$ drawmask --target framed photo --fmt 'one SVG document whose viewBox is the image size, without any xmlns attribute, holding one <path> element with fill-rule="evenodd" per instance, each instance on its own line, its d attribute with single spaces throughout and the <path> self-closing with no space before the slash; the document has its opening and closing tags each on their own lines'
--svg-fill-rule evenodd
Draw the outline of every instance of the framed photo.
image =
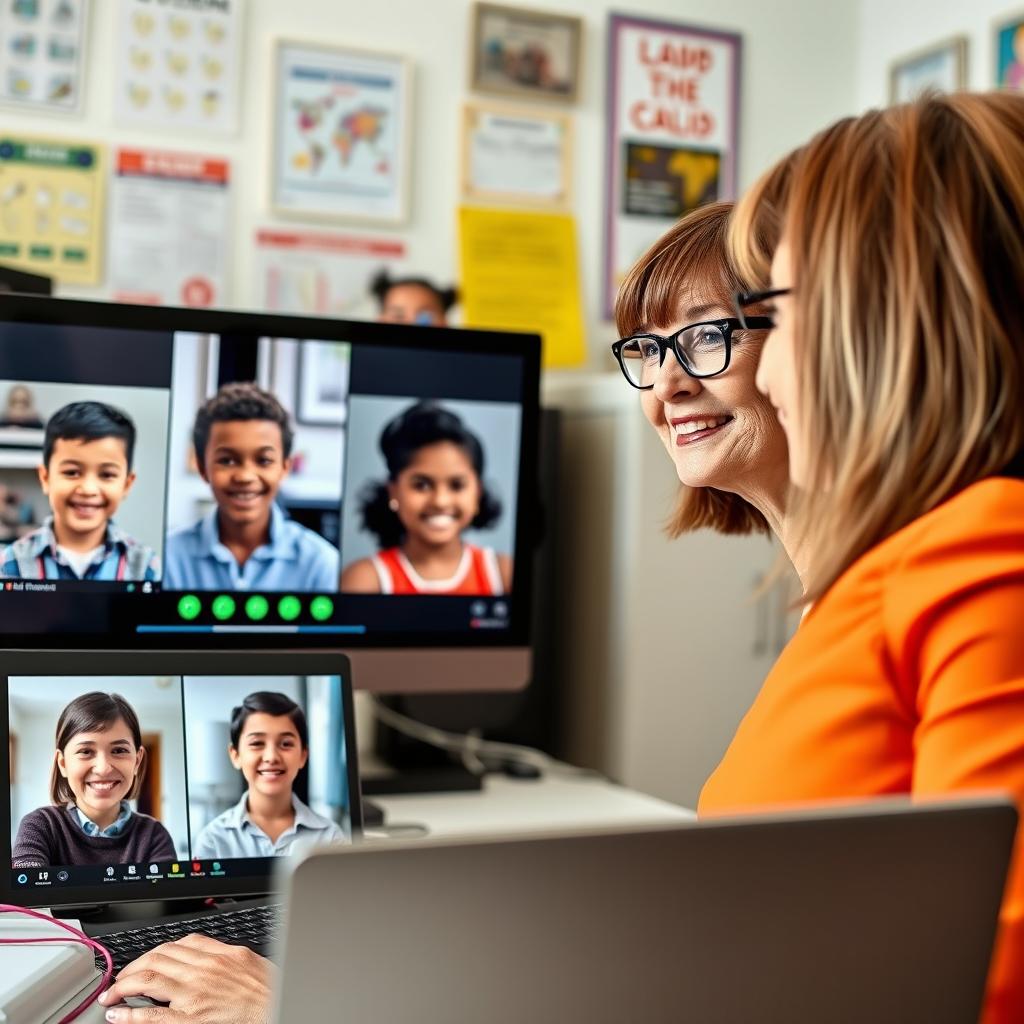
<svg viewBox="0 0 1024 1024">
<path fill-rule="evenodd" d="M 603 315 L 610 320 L 618 287 L 630 267 L 680 217 L 705 202 L 730 199 L 736 196 L 741 53 L 741 38 L 734 33 L 614 14 L 610 15 L 607 96 L 606 210 L 603 299 Z"/>
<path fill-rule="evenodd" d="M 279 216 L 313 220 L 401 223 L 407 219 L 411 126 L 410 88 L 412 64 L 402 56 L 361 51 L 317 44 L 278 40 L 274 55 L 275 92 L 271 163 L 271 208 Z"/>
<path fill-rule="evenodd" d="M 583 23 L 581 18 L 531 9 L 481 2 L 474 5 L 472 37 L 471 90 L 534 99 L 575 102 L 579 89 L 581 43 Z"/>
<path fill-rule="evenodd" d="M 912 54 L 894 62 L 890 70 L 890 103 L 902 103 L 911 101 L 927 90 L 950 92 L 965 88 L 967 84 L 967 57 L 968 41 L 966 36 L 961 35 Z"/>
<path fill-rule="evenodd" d="M 462 193 L 467 200 L 558 207 L 569 206 L 571 194 L 571 120 L 567 114 L 530 110 L 469 101 L 464 108 L 463 130 Z"/>
<path fill-rule="evenodd" d="M 308 341 L 299 345 L 298 368 L 296 382 L 295 416 L 298 423 L 314 426 L 336 426 L 344 424 L 346 420 L 350 357 L 350 345 L 344 342 Z"/>
<path fill-rule="evenodd" d="M 1015 16 L 1004 20 L 996 26 L 995 33 L 996 52 L 995 57 L 996 83 L 998 87 L 1020 91 L 1024 90 L 1024 10 Z"/>
</svg>

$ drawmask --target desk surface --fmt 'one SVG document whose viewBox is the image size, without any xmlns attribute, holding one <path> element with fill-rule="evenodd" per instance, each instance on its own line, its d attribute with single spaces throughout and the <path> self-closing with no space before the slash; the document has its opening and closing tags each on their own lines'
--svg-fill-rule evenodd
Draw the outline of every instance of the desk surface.
<svg viewBox="0 0 1024 1024">
<path fill-rule="evenodd" d="M 540 780 L 522 780 L 493 774 L 484 779 L 484 791 L 373 797 L 374 801 L 384 809 L 388 826 L 424 825 L 432 836 L 484 836 L 497 833 L 547 831 L 570 828 L 653 825 L 692 819 L 694 812 L 611 783 L 597 776 L 585 774 L 550 774 Z"/>
</svg>

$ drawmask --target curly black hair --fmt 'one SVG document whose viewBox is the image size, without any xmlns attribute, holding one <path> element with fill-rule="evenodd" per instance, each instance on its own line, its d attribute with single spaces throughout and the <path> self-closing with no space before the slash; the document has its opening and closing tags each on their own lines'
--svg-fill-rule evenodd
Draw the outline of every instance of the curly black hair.
<svg viewBox="0 0 1024 1024">
<path fill-rule="evenodd" d="M 434 295 L 440 305 L 443 312 L 447 313 L 458 301 L 459 296 L 457 289 L 453 286 L 442 289 L 427 279 L 419 277 L 409 277 L 391 278 L 386 269 L 381 269 L 370 282 L 370 292 L 377 300 L 381 310 L 385 308 L 387 295 L 391 289 L 401 286 L 414 285 L 422 288 Z"/>
<path fill-rule="evenodd" d="M 470 524 L 471 528 L 486 529 L 498 521 L 503 510 L 500 501 L 484 484 L 485 455 L 478 437 L 466 427 L 458 415 L 431 401 L 420 401 L 405 410 L 386 425 L 378 442 L 388 468 L 388 481 L 373 481 L 364 487 L 359 496 L 363 530 L 376 536 L 382 550 L 401 544 L 406 532 L 398 516 L 389 506 L 388 482 L 395 481 L 400 473 L 411 463 L 417 451 L 427 446 L 443 442 L 454 443 L 466 453 L 480 482 L 481 494 L 478 512 Z"/>
<path fill-rule="evenodd" d="M 276 397 L 253 382 L 236 382 L 222 385 L 217 393 L 203 404 L 197 413 L 193 428 L 193 442 L 197 464 L 202 471 L 205 467 L 205 453 L 213 422 L 261 420 L 277 423 L 281 429 L 283 458 L 287 459 L 291 453 L 294 437 L 288 413 Z"/>
</svg>

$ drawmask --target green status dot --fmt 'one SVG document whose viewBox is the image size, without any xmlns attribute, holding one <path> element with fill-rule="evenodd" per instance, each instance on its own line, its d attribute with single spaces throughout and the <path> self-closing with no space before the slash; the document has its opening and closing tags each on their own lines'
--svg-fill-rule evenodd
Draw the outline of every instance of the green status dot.
<svg viewBox="0 0 1024 1024">
<path fill-rule="evenodd" d="M 300 600 L 294 596 L 289 595 L 282 597 L 278 604 L 278 615 L 285 621 L 290 622 L 295 620 L 301 614 L 302 608 Z"/>
<path fill-rule="evenodd" d="M 196 595 L 190 594 L 186 594 L 179 599 L 178 606 L 178 612 L 181 618 L 187 621 L 191 621 L 198 617 L 202 609 L 202 605 L 200 600 Z"/>
<path fill-rule="evenodd" d="M 312 600 L 310 607 L 310 613 L 315 620 L 320 621 L 324 621 L 330 619 L 334 611 L 333 601 L 328 596 L 318 596 Z"/>
<path fill-rule="evenodd" d="M 256 621 L 260 621 L 265 618 L 269 610 L 269 605 L 267 599 L 261 595 L 254 595 L 249 597 L 245 604 L 245 612 L 249 619 Z"/>
<path fill-rule="evenodd" d="M 229 595 L 219 595 L 214 600 L 212 606 L 212 612 L 215 618 L 222 621 L 230 619 L 235 614 L 236 608 L 236 601 Z"/>
</svg>

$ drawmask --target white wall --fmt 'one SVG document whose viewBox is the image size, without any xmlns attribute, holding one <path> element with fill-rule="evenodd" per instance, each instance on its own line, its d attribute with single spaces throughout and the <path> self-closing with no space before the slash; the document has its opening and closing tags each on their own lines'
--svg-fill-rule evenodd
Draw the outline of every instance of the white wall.
<svg viewBox="0 0 1024 1024">
<path fill-rule="evenodd" d="M 859 0 L 859 29 L 861 42 L 857 64 L 857 108 L 880 106 L 888 102 L 889 74 L 891 62 L 960 34 L 968 35 L 968 87 L 975 90 L 993 89 L 995 70 L 995 50 L 994 35 L 996 23 L 1020 11 L 1020 5 L 1009 0 L 901 0 L 898 4 L 887 0 Z"/>
<path fill-rule="evenodd" d="M 113 122 L 113 67 L 117 4 L 106 0 L 92 5 L 88 75 L 83 119 L 52 118 L 3 112 L 2 123 L 8 128 L 126 144 L 198 149 L 231 158 L 234 181 L 234 239 L 230 286 L 233 303 L 244 307 L 252 302 L 253 232 L 257 225 L 274 222 L 266 216 L 272 85 L 270 70 L 271 41 L 276 35 L 408 54 L 415 64 L 414 137 L 411 222 L 403 228 L 376 232 L 380 237 L 400 237 L 407 242 L 410 268 L 448 281 L 457 269 L 455 221 L 461 101 L 467 97 L 470 0 L 389 0 L 377 3 L 349 0 L 248 0 L 246 11 L 241 134 L 235 139 L 202 140 L 119 128 Z M 630 0 L 529 0 L 528 5 L 579 14 L 585 19 L 582 88 L 574 113 L 576 134 L 574 173 L 585 314 L 593 366 L 610 367 L 603 343 L 612 340 L 612 329 L 598 313 L 604 179 L 604 89 L 607 14 L 610 10 L 740 31 L 745 42 L 740 169 L 741 184 L 749 183 L 768 163 L 853 106 L 858 8 L 841 0 L 781 0 L 770 5 L 754 0 Z M 104 290 L 77 290 L 79 294 L 105 295 Z"/>
</svg>

